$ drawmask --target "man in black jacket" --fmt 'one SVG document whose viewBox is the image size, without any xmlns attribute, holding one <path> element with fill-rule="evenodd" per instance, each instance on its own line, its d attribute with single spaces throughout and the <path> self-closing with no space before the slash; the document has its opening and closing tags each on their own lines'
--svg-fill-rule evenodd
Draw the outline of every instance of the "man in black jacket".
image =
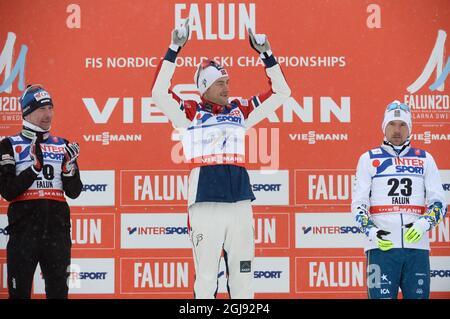
<svg viewBox="0 0 450 319">
<path fill-rule="evenodd" d="M 9 236 L 7 247 L 7 269 L 9 298 L 30 298 L 34 272 L 39 262 L 44 279 L 47 298 L 67 298 L 68 292 L 67 277 L 68 279 L 71 254 L 70 211 L 64 195 L 74 199 L 78 197 L 82 189 L 82 184 L 76 160 L 79 155 L 79 146 L 62 138 L 53 136 L 49 133 L 53 116 L 53 102 L 48 92 L 40 85 L 27 86 L 20 100 L 23 118 L 23 129 L 18 135 L 8 137 L 0 141 L 0 195 L 9 202 L 7 231 Z"/>
</svg>

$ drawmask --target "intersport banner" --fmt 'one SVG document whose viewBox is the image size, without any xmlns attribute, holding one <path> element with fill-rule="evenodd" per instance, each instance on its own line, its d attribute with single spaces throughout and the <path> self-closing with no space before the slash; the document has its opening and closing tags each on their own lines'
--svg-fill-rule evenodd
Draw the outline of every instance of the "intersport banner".
<svg viewBox="0 0 450 319">
<path fill-rule="evenodd" d="M 54 103 L 52 134 L 80 143 L 79 163 L 84 188 L 80 198 L 70 201 L 73 245 L 69 298 L 193 298 L 194 266 L 187 229 L 187 204 L 189 167 L 183 156 L 180 131 L 176 130 L 152 100 L 151 88 L 157 68 L 170 43 L 172 29 L 190 19 L 191 37 L 178 56 L 171 89 L 184 99 L 200 100 L 193 79 L 197 64 L 208 57 L 216 59 L 230 74 L 230 96 L 248 98 L 269 88 L 262 61 L 249 45 L 247 28 L 266 34 L 292 91 L 292 96 L 275 112 L 246 132 L 246 160 L 256 200 L 253 204 L 256 251 L 254 275 L 256 298 L 367 298 L 365 278 L 366 262 L 362 247 L 363 239 L 349 210 L 357 161 L 362 153 L 379 145 L 382 140 L 381 122 L 386 105 L 396 99 L 411 105 L 413 119 L 412 144 L 433 154 L 440 171 L 446 195 L 450 202 L 449 126 L 450 122 L 448 33 L 450 29 L 450 4 L 447 0 L 343 1 L 302 0 L 217 2 L 211 1 L 101 0 L 91 1 L 37 0 L 0 0 L 0 138 L 15 134 L 21 129 L 22 120 L 19 99 L 27 84 L 40 83 L 50 92 Z M 431 243 L 431 298 L 450 298 L 450 222 L 448 218 L 429 234 Z M 0 298 L 7 298 L 6 231 L 8 202 L 0 198 Z M 45 297 L 42 276 L 39 267 L 34 275 L 33 298 Z M 224 279 L 224 267 L 221 262 L 219 298 L 227 298 Z"/>
</svg>

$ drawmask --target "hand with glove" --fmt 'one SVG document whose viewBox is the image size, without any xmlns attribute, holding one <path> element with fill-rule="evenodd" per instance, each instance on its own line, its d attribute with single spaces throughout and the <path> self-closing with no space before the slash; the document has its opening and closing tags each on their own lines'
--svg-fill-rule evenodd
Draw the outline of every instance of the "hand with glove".
<svg viewBox="0 0 450 319">
<path fill-rule="evenodd" d="M 404 236 L 404 240 L 408 243 L 412 244 L 417 242 L 420 241 L 426 231 L 430 228 L 430 224 L 427 220 L 423 218 L 418 218 L 414 223 L 410 223 L 406 225 L 402 226 L 407 229 L 409 229 L 405 232 Z"/>
<path fill-rule="evenodd" d="M 62 166 L 62 171 L 65 176 L 73 176 L 75 171 L 75 163 L 78 157 L 80 152 L 80 148 L 78 143 L 70 143 L 65 145 L 64 158 Z"/>
<path fill-rule="evenodd" d="M 189 25 L 189 19 L 190 18 L 186 19 L 185 23 L 179 27 L 175 28 L 172 32 L 172 37 L 171 44 L 169 47 L 172 51 L 178 52 L 186 43 L 189 37 L 189 30 L 190 32 Z"/>
<path fill-rule="evenodd" d="M 36 140 L 38 139 L 33 139 L 33 140 L 30 146 L 30 152 L 29 150 L 31 160 L 33 161 L 32 169 L 36 172 L 34 173 L 38 173 L 42 170 L 43 164 L 43 155 L 41 147 L 39 141 Z"/>
<path fill-rule="evenodd" d="M 250 44 L 253 49 L 260 54 L 262 58 L 267 58 L 271 56 L 272 54 L 271 47 L 266 35 L 264 34 L 254 34 L 252 29 L 250 27 L 248 30 Z"/>
<path fill-rule="evenodd" d="M 394 245 L 393 242 L 387 239 L 383 239 L 382 235 L 383 236 L 389 235 L 391 233 L 388 231 L 383 230 L 376 228 L 378 227 L 372 227 L 369 232 L 369 238 L 371 241 L 375 241 L 375 239 L 380 250 L 385 251 L 392 249 Z"/>
</svg>

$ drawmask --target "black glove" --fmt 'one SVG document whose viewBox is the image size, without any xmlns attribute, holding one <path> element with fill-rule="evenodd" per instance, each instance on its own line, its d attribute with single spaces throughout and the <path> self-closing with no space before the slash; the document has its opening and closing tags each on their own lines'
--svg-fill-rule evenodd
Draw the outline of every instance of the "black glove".
<svg viewBox="0 0 450 319">
<path fill-rule="evenodd" d="M 382 230 L 378 230 L 376 234 L 376 235 L 379 239 L 383 239 L 382 236 L 388 235 L 391 233 L 388 231 Z"/>
<path fill-rule="evenodd" d="M 70 143 L 65 146 L 64 159 L 62 165 L 62 172 L 66 175 L 70 175 L 71 177 L 74 173 L 75 163 L 78 157 L 80 152 L 80 148 L 78 143 Z"/>
<path fill-rule="evenodd" d="M 30 157 L 33 162 L 33 167 L 36 172 L 40 172 L 42 170 L 43 164 L 43 156 L 39 141 L 35 139 L 34 139 L 30 146 Z"/>
</svg>

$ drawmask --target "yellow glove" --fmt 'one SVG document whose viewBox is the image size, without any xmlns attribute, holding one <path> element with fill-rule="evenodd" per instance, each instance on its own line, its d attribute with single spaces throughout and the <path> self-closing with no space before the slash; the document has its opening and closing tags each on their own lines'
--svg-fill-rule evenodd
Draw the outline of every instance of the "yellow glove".
<svg viewBox="0 0 450 319">
<path fill-rule="evenodd" d="M 394 246 L 393 242 L 387 239 L 383 239 L 382 235 L 383 236 L 389 235 L 391 233 L 388 231 L 382 230 L 375 227 L 374 227 L 370 230 L 369 234 L 369 238 L 373 241 L 376 240 L 379 249 L 383 251 L 387 251 L 393 248 Z"/>
<path fill-rule="evenodd" d="M 412 244 L 417 242 L 420 241 L 423 236 L 425 232 L 429 227 L 429 224 L 427 220 L 422 218 L 419 218 L 416 222 L 408 224 L 403 227 L 408 228 L 409 228 L 404 235 L 404 240 L 408 243 Z"/>
</svg>

